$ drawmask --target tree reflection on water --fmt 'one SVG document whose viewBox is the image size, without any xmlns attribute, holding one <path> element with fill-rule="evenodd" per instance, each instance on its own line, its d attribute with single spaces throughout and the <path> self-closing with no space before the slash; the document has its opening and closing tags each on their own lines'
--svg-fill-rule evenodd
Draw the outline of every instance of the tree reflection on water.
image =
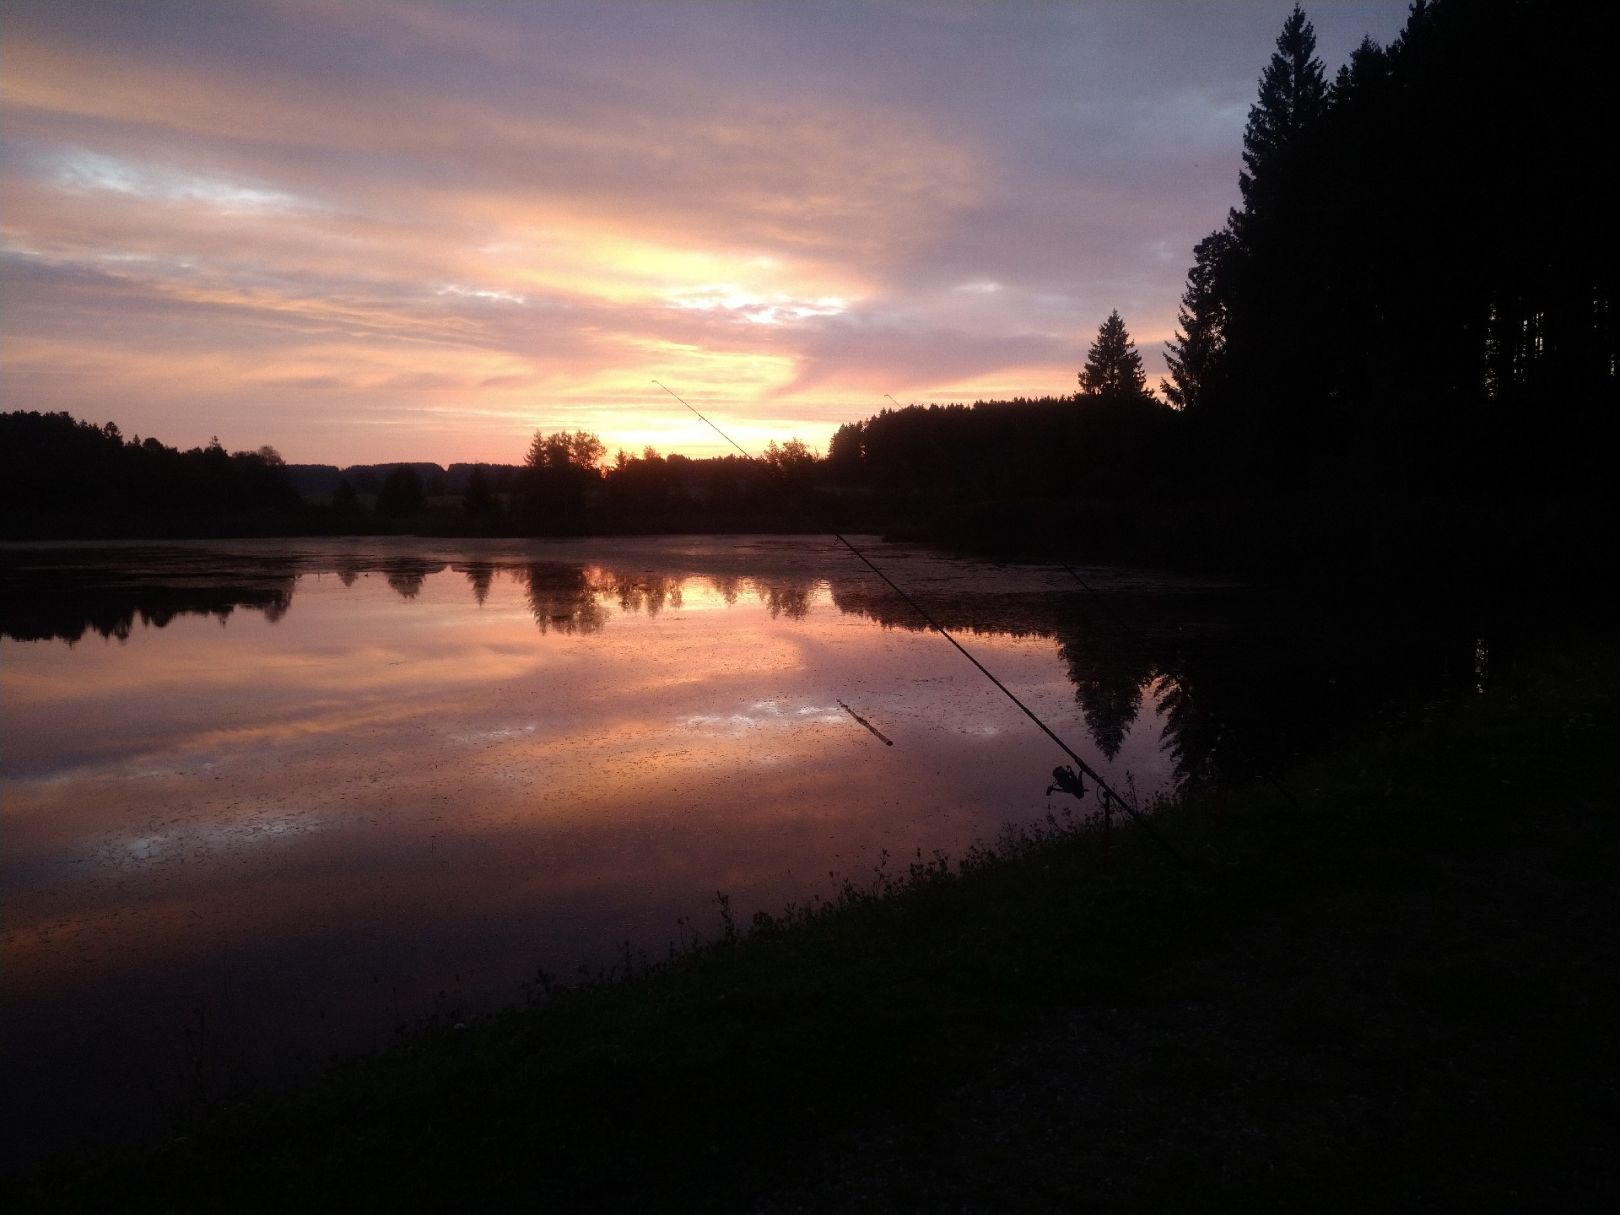
<svg viewBox="0 0 1620 1215">
<path fill-rule="evenodd" d="M 1469 669 L 1479 639 L 1469 630 L 1453 638 L 1409 629 L 1378 632 L 1361 624 L 1309 625 L 1257 611 L 1254 599 L 1231 592 L 1155 590 L 1109 601 L 1079 590 L 1002 591 L 980 584 L 963 590 L 946 583 L 920 596 L 940 624 L 960 636 L 1043 637 L 1054 641 L 1086 730 L 1104 758 L 1114 761 L 1145 713 L 1152 713 L 1178 787 L 1252 777 L 1284 765 L 1334 728 L 1438 669 Z M 13 550 L 0 555 L 0 636 L 16 641 L 77 643 L 87 632 L 125 643 L 139 625 L 157 630 L 188 614 L 227 620 L 241 608 L 274 623 L 289 611 L 300 579 L 334 574 L 346 588 L 375 573 L 404 601 L 416 601 L 430 580 L 448 569 L 463 576 L 477 605 L 485 604 L 498 577 L 517 581 L 540 635 L 593 636 L 606 630 L 613 614 L 654 616 L 682 608 L 690 591 L 705 589 L 730 608 L 744 595 L 754 595 L 774 620 L 804 621 L 821 601 L 889 628 L 919 631 L 929 628 L 913 609 L 859 570 L 817 576 L 802 572 L 671 571 L 596 563 L 495 558 L 451 563 L 407 555 L 357 553 L 234 557 L 197 549 Z M 1454 663 L 1432 658 L 1435 647 L 1464 655 Z"/>
<path fill-rule="evenodd" d="M 443 975 L 465 980 L 468 1006 L 494 1007 L 535 964 L 570 966 L 629 938 L 656 948 L 668 926 L 722 889 L 765 909 L 816 896 L 830 872 L 857 873 L 882 849 L 938 847 L 955 855 L 1007 827 L 1041 820 L 1055 749 L 876 578 L 812 538 L 540 545 L 286 543 L 261 552 L 202 548 L 0 549 L 0 673 L 3 677 L 7 992 L 28 1010 L 29 1035 L 0 1043 L 0 1067 L 30 1077 L 18 1090 L 81 1123 L 194 1054 L 176 1028 L 207 1003 L 210 1035 L 244 1053 L 243 1076 L 273 1075 L 307 1057 L 377 1047 L 382 1004 L 424 1015 L 438 1009 Z M 1472 688 L 1481 629 L 1473 618 L 1442 634 L 1290 614 L 1245 591 L 1088 571 L 1088 580 L 1124 588 L 1108 606 L 1054 568 L 993 566 L 894 545 L 879 557 L 898 582 L 1116 784 L 1146 794 L 1269 770 L 1447 660 Z M 217 1015 L 230 1007 L 253 1008 L 266 1033 Z"/>
<path fill-rule="evenodd" d="M 224 622 L 239 608 L 256 611 L 275 624 L 289 610 L 299 573 L 296 561 L 268 559 L 249 575 L 222 582 L 205 561 L 161 559 L 162 573 L 157 573 L 147 551 L 118 551 L 115 558 L 103 550 L 81 549 L 66 553 L 9 554 L 0 561 L 0 636 L 19 641 L 63 641 L 73 646 L 88 632 L 121 642 L 129 640 L 137 621 L 144 627 L 163 628 L 182 615 L 211 616 Z"/>
<path fill-rule="evenodd" d="M 603 592 L 591 583 L 584 566 L 558 563 L 534 563 L 516 568 L 526 588 L 527 601 L 540 633 L 593 634 L 601 631 L 607 622 L 607 612 L 601 600 Z"/>
</svg>

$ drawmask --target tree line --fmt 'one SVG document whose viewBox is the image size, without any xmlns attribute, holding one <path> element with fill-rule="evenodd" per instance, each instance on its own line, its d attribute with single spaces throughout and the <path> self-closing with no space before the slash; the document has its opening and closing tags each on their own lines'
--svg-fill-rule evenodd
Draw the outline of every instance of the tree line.
<svg viewBox="0 0 1620 1215">
<path fill-rule="evenodd" d="M 101 534 L 274 534 L 295 520 L 301 501 L 280 455 L 268 445 L 253 451 L 227 452 L 216 438 L 205 446 L 182 451 L 151 437 L 125 439 L 115 422 L 97 426 L 66 414 L 17 411 L 0 414 L 0 527 L 9 536 Z"/>
<path fill-rule="evenodd" d="M 1101 325 L 1072 397 L 886 410 L 835 434 L 830 455 L 839 475 L 888 500 L 881 516 L 950 537 L 999 546 L 1079 549 L 1097 557 L 1274 565 L 1320 552 L 1412 548 L 1411 560 L 1548 544 L 1578 549 L 1594 500 L 1612 500 L 1620 360 L 1616 256 L 1602 192 L 1589 181 L 1593 155 L 1615 112 L 1598 14 L 1585 6 L 1554 9 L 1528 0 L 1417 0 L 1400 35 L 1387 48 L 1366 38 L 1331 81 L 1317 53 L 1313 25 L 1299 6 L 1288 15 L 1261 76 L 1242 140 L 1239 203 L 1194 249 L 1158 399 L 1152 394 L 1123 320 L 1116 312 Z"/>
<path fill-rule="evenodd" d="M 1523 0 L 1420 0 L 1390 47 L 1366 38 L 1330 82 L 1304 10 L 1290 12 L 1264 69 L 1243 137 L 1238 206 L 1194 249 L 1157 413 L 1124 323 L 1116 312 L 1104 322 L 1082 372 L 1067 432 L 1056 419 L 1062 403 L 985 402 L 968 409 L 893 410 L 844 428 L 833 441 L 834 460 L 885 484 L 897 469 L 939 469 L 947 499 L 1021 483 L 1027 496 L 1267 495 L 1305 490 L 1360 493 L 1412 488 L 1515 496 L 1607 487 L 1620 377 L 1620 321 L 1616 314 L 1616 254 L 1601 192 L 1587 180 L 1595 143 L 1615 111 L 1595 15 L 1584 7 L 1557 10 Z M 1009 477 L 972 467 L 975 449 L 1019 466 Z"/>
<path fill-rule="evenodd" d="M 814 491 L 823 461 L 799 440 L 771 444 L 757 461 L 735 456 L 699 459 L 647 449 L 637 457 L 621 451 L 609 462 L 601 439 L 586 431 L 535 432 L 522 464 L 451 465 L 404 463 L 358 466 L 288 465 L 272 447 L 228 453 L 218 441 L 184 452 L 152 438 L 125 438 L 115 423 L 95 424 L 64 413 L 0 412 L 0 535 L 12 538 L 92 536 L 338 534 L 544 535 L 735 530 L 815 530 L 800 511 L 802 494 Z"/>
<path fill-rule="evenodd" d="M 1150 392 L 1139 352 L 1117 311 L 1103 321 L 1070 393 L 1043 398 L 901 406 L 839 427 L 824 458 L 796 440 L 770 446 L 758 460 L 607 452 L 589 432 L 536 432 L 521 464 L 465 466 L 443 479 L 435 466 L 383 465 L 333 474 L 330 491 L 301 495 L 275 452 L 177 451 L 58 415 L 6 415 L 0 435 L 7 517 L 67 514 L 289 530 L 531 534 L 646 531 L 872 529 L 1009 548 L 1066 549 L 1102 559 L 1183 562 L 1196 553 L 1261 567 L 1312 547 L 1376 546 L 1421 526 L 1447 536 L 1471 529 L 1493 542 L 1480 514 L 1559 525 L 1532 503 L 1610 496 L 1620 358 L 1615 252 L 1591 173 L 1593 142 L 1614 112 L 1594 9 L 1550 10 L 1529 0 L 1417 0 L 1401 33 L 1387 48 L 1366 39 L 1329 81 L 1307 15 L 1297 6 L 1282 25 L 1243 133 L 1238 205 L 1194 248 L 1163 381 Z"/>
<path fill-rule="evenodd" d="M 1170 353 L 1166 396 L 1188 414 L 1199 445 L 1220 454 L 1214 486 L 1335 484 L 1372 490 L 1421 483 L 1461 492 L 1543 491 L 1601 479 L 1612 439 L 1620 352 L 1615 247 L 1603 195 L 1587 178 L 1616 111 L 1600 17 L 1590 6 L 1550 6 L 1526 0 L 1417 0 L 1401 33 L 1388 48 L 1366 38 L 1329 82 L 1306 14 L 1297 6 L 1282 27 L 1245 129 L 1239 205 L 1196 248 Z"/>
</svg>

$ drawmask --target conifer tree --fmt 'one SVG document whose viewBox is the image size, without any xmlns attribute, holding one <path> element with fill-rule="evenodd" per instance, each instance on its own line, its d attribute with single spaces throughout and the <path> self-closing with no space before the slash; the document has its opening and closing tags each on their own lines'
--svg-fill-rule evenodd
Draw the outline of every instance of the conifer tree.
<svg viewBox="0 0 1620 1215">
<path fill-rule="evenodd" d="M 1231 213 L 1227 227 L 1233 242 L 1222 258 L 1226 311 L 1223 331 L 1222 378 L 1232 389 L 1220 399 L 1235 412 L 1231 461 L 1237 476 L 1276 485 L 1306 475 L 1302 453 L 1329 446 L 1325 434 L 1329 368 L 1319 356 L 1326 301 L 1318 283 L 1325 272 L 1322 219 L 1325 203 L 1321 138 L 1329 102 L 1324 68 L 1315 55 L 1315 31 L 1302 9 L 1296 5 L 1285 21 L 1261 80 L 1243 137 L 1240 208 Z"/>
<path fill-rule="evenodd" d="M 1284 24 L 1271 59 L 1261 77 L 1258 101 L 1251 107 L 1243 139 L 1242 165 L 1239 182 L 1245 210 L 1251 215 L 1266 209 L 1276 199 L 1281 183 L 1277 179 L 1288 175 L 1290 163 L 1303 137 L 1312 129 L 1326 109 L 1328 94 L 1323 65 L 1315 56 L 1315 31 L 1301 7 L 1296 5 Z"/>
<path fill-rule="evenodd" d="M 1197 409 L 1206 405 L 1224 353 L 1228 302 L 1224 277 L 1233 239 L 1227 230 L 1217 230 L 1195 246 L 1195 264 L 1190 269 L 1178 316 L 1179 328 L 1174 339 L 1165 344 L 1170 378 L 1161 382 L 1161 390 L 1174 409 Z"/>
<path fill-rule="evenodd" d="M 1119 314 L 1115 309 L 1100 327 L 1097 338 L 1090 348 L 1085 365 L 1079 374 L 1081 395 L 1095 397 L 1150 399 L 1140 356 Z"/>
</svg>

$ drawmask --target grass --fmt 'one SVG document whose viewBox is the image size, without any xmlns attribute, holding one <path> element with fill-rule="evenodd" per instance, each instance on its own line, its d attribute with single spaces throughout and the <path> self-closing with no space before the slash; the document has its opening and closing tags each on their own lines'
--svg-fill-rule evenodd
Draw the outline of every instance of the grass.
<svg viewBox="0 0 1620 1215">
<path fill-rule="evenodd" d="M 1617 1190 L 1615 881 L 1620 841 L 1607 761 L 1616 737 L 1620 639 L 1570 642 L 1523 665 L 1487 695 L 1411 708 L 1289 776 L 1299 808 L 1264 788 L 1165 809 L 1157 825 L 1192 861 L 1183 869 L 1138 831 L 1116 826 L 1106 869 L 1095 831 L 1054 824 L 952 864 L 923 857 L 815 907 L 727 929 L 670 963 L 543 995 L 535 1005 L 462 1028 L 437 1027 L 391 1052 L 341 1065 L 317 1085 L 211 1110 L 155 1150 L 90 1154 L 13 1181 L 11 1210 L 177 1211 L 396 1210 L 1195 1210 L 1382 1211 L 1595 1210 Z"/>
</svg>

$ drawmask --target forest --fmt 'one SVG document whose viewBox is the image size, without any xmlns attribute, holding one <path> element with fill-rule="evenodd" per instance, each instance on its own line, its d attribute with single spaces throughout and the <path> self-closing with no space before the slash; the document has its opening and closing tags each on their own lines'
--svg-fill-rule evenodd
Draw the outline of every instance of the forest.
<svg viewBox="0 0 1620 1215">
<path fill-rule="evenodd" d="M 1279 33 L 1243 132 L 1238 204 L 1193 250 L 1165 379 L 1152 391 L 1123 317 L 1103 320 L 1072 391 L 1042 399 L 900 406 L 838 428 L 824 457 L 793 440 L 753 460 L 607 452 L 593 434 L 537 432 L 522 462 L 510 465 L 287 466 L 271 448 L 227 454 L 218 444 L 182 452 L 56 413 L 0 415 L 0 506 L 5 536 L 398 532 L 517 535 L 716 530 L 874 530 L 1004 551 L 1261 569 L 1300 563 L 1329 548 L 1374 556 L 1405 547 L 1412 562 L 1462 550 L 1481 562 L 1571 539 L 1591 512 L 1610 503 L 1620 351 L 1615 251 L 1588 168 L 1615 114 L 1595 11 L 1510 0 L 1419 0 L 1390 46 L 1367 39 L 1329 80 L 1307 15 L 1296 6 Z"/>
</svg>

